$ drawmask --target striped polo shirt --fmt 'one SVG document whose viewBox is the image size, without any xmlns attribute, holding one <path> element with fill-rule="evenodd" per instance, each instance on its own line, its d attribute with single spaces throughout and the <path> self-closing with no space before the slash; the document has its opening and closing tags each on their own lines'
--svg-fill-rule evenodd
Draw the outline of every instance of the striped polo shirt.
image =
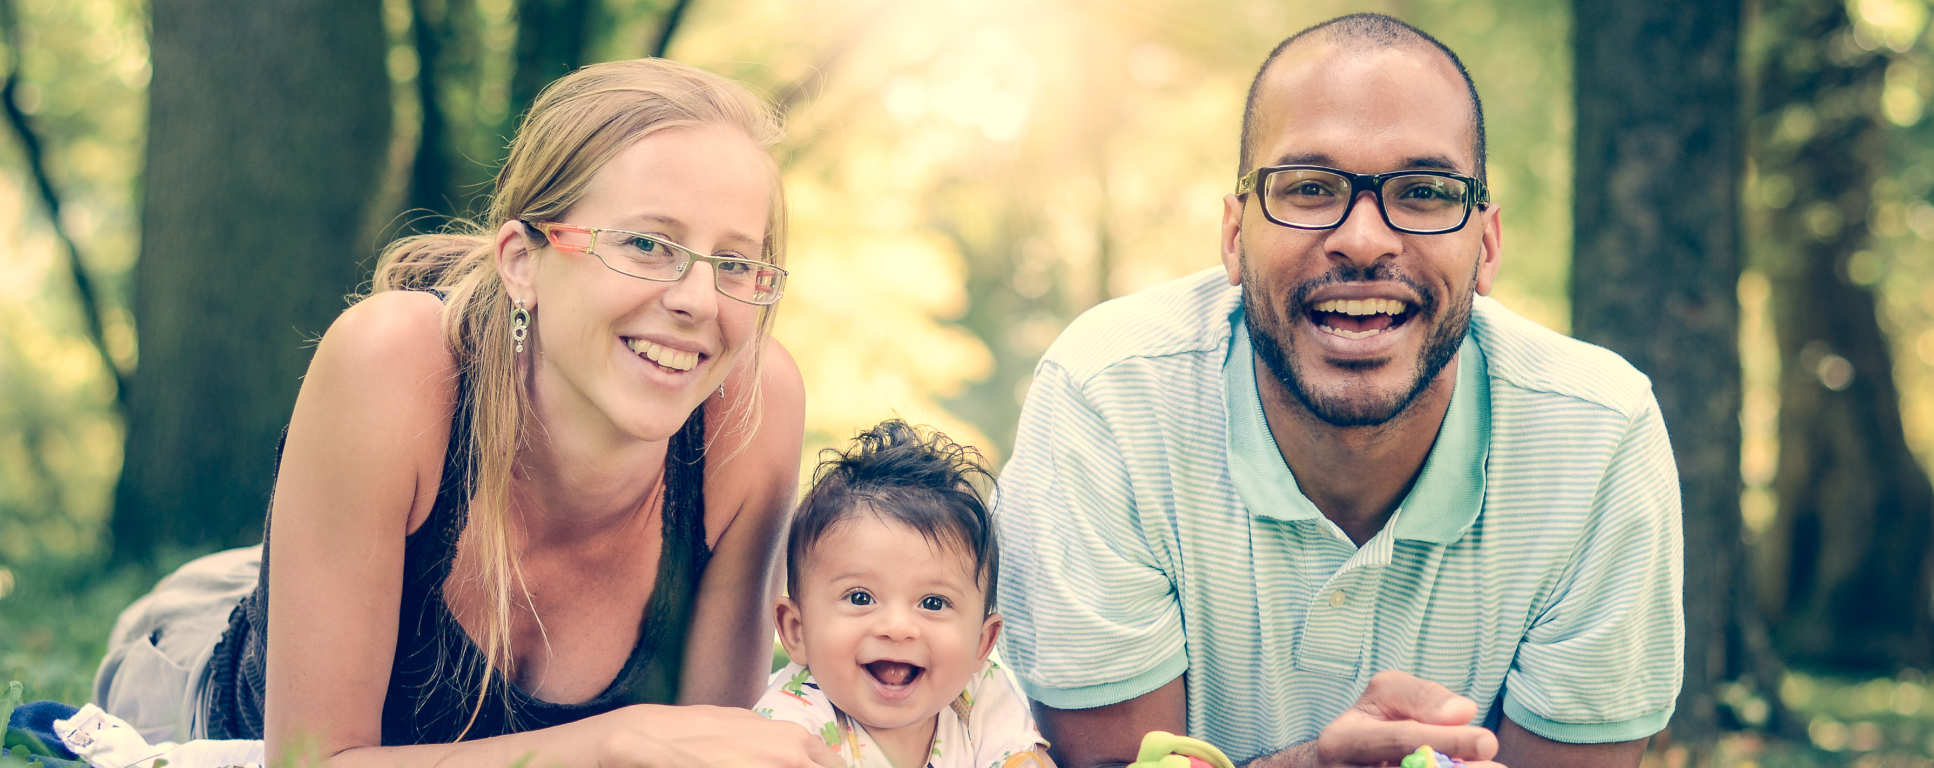
<svg viewBox="0 0 1934 768">
<path fill-rule="evenodd" d="M 1000 475 L 995 517 L 1002 557 L 1003 657 L 1035 700 L 1062 709 L 1090 708 L 1132 699 L 1187 674 L 1188 730 L 1244 760 L 1310 739 L 1351 705 L 1377 671 L 1399 668 L 1476 700 L 1482 723 L 1494 725 L 1500 712 L 1537 735 L 1574 744 L 1643 738 L 1663 728 L 1672 713 L 1682 672 L 1682 537 L 1677 472 L 1649 380 L 1613 353 L 1540 327 L 1485 297 L 1476 297 L 1444 424 L 1418 477 L 1387 524 L 1359 549 L 1301 493 L 1263 419 L 1239 293 L 1219 266 L 1097 307 L 1078 318 L 1046 352 L 1024 406 L 1013 456 Z"/>
</svg>

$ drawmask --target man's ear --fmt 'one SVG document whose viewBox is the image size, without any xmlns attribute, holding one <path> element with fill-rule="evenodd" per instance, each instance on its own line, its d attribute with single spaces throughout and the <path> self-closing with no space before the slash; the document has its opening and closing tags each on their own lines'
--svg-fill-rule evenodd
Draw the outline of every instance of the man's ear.
<svg viewBox="0 0 1934 768">
<path fill-rule="evenodd" d="M 1245 203 L 1244 198 L 1238 195 L 1231 194 L 1224 197 L 1224 210 L 1221 223 L 1219 247 L 1222 260 L 1230 285 L 1241 285 L 1241 254 L 1240 235 Z"/>
<path fill-rule="evenodd" d="M 802 614 L 799 607 L 790 596 L 782 596 L 775 601 L 775 627 L 781 643 L 790 659 L 805 666 L 807 650 L 805 645 Z"/>
<path fill-rule="evenodd" d="M 1003 620 L 999 612 L 991 612 L 983 622 L 979 647 L 978 658 L 984 661 L 991 652 L 1003 625 Z"/>
<path fill-rule="evenodd" d="M 1501 206 L 1492 203 L 1485 209 L 1479 212 L 1477 218 L 1482 228 L 1481 251 L 1476 269 L 1476 291 L 1482 295 L 1489 295 L 1499 272 L 1501 261 Z"/>
<path fill-rule="evenodd" d="M 520 220 L 512 219 L 504 223 L 497 232 L 495 240 L 496 266 L 500 278 L 513 301 L 522 300 L 527 309 L 534 309 L 536 304 L 534 283 L 538 253 L 533 242 L 534 233 Z"/>
</svg>

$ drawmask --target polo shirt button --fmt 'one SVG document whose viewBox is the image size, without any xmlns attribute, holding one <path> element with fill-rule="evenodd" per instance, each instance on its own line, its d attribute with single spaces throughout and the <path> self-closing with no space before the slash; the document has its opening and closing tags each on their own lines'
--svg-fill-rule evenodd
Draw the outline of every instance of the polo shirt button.
<svg viewBox="0 0 1934 768">
<path fill-rule="evenodd" d="M 1340 608 L 1346 602 L 1347 596 L 1343 590 L 1334 590 L 1329 597 L 1329 603 L 1332 608 Z"/>
</svg>

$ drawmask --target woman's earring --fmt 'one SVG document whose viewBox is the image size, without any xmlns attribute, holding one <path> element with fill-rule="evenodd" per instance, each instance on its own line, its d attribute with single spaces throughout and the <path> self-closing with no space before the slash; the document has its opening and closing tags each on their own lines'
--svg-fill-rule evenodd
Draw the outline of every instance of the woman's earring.
<svg viewBox="0 0 1934 768">
<path fill-rule="evenodd" d="M 520 354 L 524 352 L 530 319 L 530 315 L 522 300 L 515 300 L 515 306 L 511 316 L 511 337 L 513 341 L 515 353 Z"/>
</svg>

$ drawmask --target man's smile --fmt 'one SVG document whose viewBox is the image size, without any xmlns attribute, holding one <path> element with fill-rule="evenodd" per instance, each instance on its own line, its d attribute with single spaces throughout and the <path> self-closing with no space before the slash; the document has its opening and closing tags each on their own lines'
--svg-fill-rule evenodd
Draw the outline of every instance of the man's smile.
<svg viewBox="0 0 1934 768">
<path fill-rule="evenodd" d="M 1427 289 L 1406 275 L 1383 264 L 1354 273 L 1344 268 L 1297 286 L 1290 295 L 1286 320 L 1308 331 L 1310 348 L 1333 364 L 1354 368 L 1388 359 L 1411 334 L 1407 331 L 1429 327 L 1423 320 L 1433 316 L 1436 303 Z"/>
<path fill-rule="evenodd" d="M 1367 299 L 1331 299 L 1315 303 L 1306 314 L 1309 320 L 1322 331 L 1348 339 L 1365 339 L 1399 327 L 1408 321 L 1414 314 L 1410 305 L 1397 299 L 1371 298 Z"/>
</svg>

